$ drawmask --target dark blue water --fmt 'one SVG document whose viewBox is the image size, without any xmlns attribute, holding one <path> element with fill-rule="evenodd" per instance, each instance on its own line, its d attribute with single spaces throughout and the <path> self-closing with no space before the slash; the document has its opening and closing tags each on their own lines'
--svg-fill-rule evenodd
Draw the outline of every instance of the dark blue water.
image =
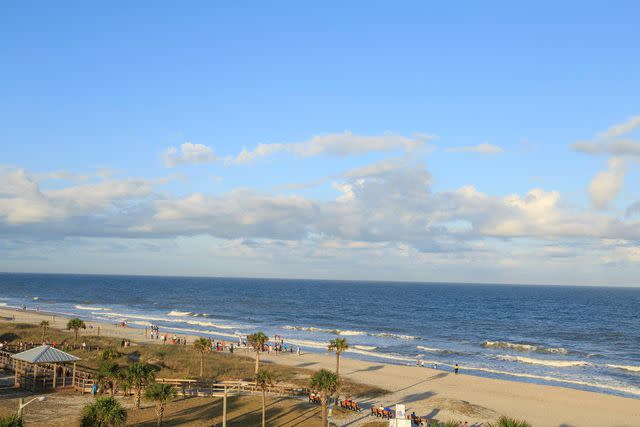
<svg viewBox="0 0 640 427">
<path fill-rule="evenodd" d="M 611 393 L 640 398 L 640 289 L 583 287 L 389 283 L 337 281 L 71 275 L 0 274 L 0 302 L 10 306 L 38 307 L 42 310 L 77 315 L 87 319 L 111 321 L 128 320 L 130 325 L 140 327 L 155 323 L 169 331 L 232 338 L 259 330 L 284 336 L 286 341 L 311 351 L 324 351 L 327 341 L 339 334 L 347 338 L 351 348 L 349 356 L 401 364 L 415 364 L 419 358 L 429 365 L 437 364 L 439 369 L 450 369 L 451 365 L 459 362 L 464 372 L 477 375 L 543 383 Z"/>
</svg>

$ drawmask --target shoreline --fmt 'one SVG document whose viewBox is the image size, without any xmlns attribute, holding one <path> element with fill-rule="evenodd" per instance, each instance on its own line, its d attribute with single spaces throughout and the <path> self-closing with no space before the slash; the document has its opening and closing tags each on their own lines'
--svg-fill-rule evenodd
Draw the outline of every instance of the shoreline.
<svg viewBox="0 0 640 427">
<path fill-rule="evenodd" d="M 390 390 L 389 394 L 370 402 L 363 399 L 363 403 L 377 404 L 382 402 L 386 404 L 405 403 L 409 409 L 419 414 L 446 420 L 452 418 L 466 420 L 471 423 L 491 421 L 501 415 L 509 415 L 527 420 L 536 426 L 578 426 L 587 425 L 610 426 L 640 426 L 640 402 L 633 398 L 551 385 L 514 381 L 470 375 L 464 375 L 464 366 L 459 376 L 446 371 L 428 368 L 362 360 L 348 357 L 348 353 L 341 358 L 341 374 L 354 381 L 381 387 Z M 127 339 L 139 344 L 152 345 L 162 345 L 160 341 L 146 338 L 144 330 L 132 327 L 122 327 L 106 322 L 91 320 L 86 322 L 88 329 L 80 335 L 96 335 L 99 327 L 101 335 Z M 309 352 L 301 355 L 261 355 L 262 360 L 286 366 L 306 367 L 312 369 L 326 368 L 333 370 L 335 366 L 335 355 Z M 0 307 L 0 315 L 4 317 L 16 316 L 14 321 L 35 324 L 47 319 L 53 328 L 64 329 L 69 316 L 46 312 L 25 311 L 8 307 Z M 193 334 L 177 334 L 191 341 L 200 336 Z M 252 352 L 239 352 L 238 355 L 252 356 Z"/>
</svg>

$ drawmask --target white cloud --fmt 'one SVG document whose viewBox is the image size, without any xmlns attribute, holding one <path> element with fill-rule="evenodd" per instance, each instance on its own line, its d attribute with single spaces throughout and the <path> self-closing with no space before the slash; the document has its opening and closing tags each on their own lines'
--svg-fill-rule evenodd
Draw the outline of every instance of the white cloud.
<svg viewBox="0 0 640 427">
<path fill-rule="evenodd" d="M 453 191 L 434 192 L 432 177 L 423 164 L 397 158 L 350 170 L 333 178 L 336 195 L 333 200 L 315 199 L 294 195 L 264 194 L 248 189 L 238 189 L 217 195 L 196 193 L 181 197 L 172 197 L 155 190 L 164 180 L 107 179 L 80 185 L 72 183 L 61 189 L 44 191 L 29 173 L 21 169 L 0 169 L 0 234 L 4 238 L 68 238 L 74 236 L 147 239 L 167 237 L 208 235 L 228 243 L 228 247 L 219 250 L 231 257 L 233 250 L 272 262 L 293 259 L 331 260 L 348 259 L 355 265 L 366 265 L 372 257 L 380 257 L 384 265 L 406 266 L 406 262 L 456 266 L 471 265 L 481 268 L 483 262 L 511 269 L 520 267 L 535 244 L 548 243 L 548 249 L 541 249 L 534 257 L 560 262 L 581 256 L 581 251 L 571 252 L 577 242 L 594 242 L 594 248 L 620 262 L 634 252 L 622 251 L 618 254 L 596 243 L 602 240 L 640 242 L 640 222 L 630 217 L 623 221 L 610 214 L 582 211 L 566 207 L 559 192 L 534 189 L 526 193 L 500 197 L 489 195 L 469 185 Z M 517 249 L 520 259 L 512 253 Z"/>
<path fill-rule="evenodd" d="M 611 126 L 608 130 L 597 135 L 598 139 L 603 140 L 608 140 L 616 138 L 630 133 L 636 129 L 640 127 L 640 116 L 633 116 L 625 122 Z"/>
<path fill-rule="evenodd" d="M 285 144 L 274 143 L 272 144 L 259 144 L 255 149 L 251 150 L 244 149 L 234 158 L 229 156 L 225 161 L 226 164 L 245 164 L 253 162 L 259 158 L 269 156 L 285 150 L 288 148 Z"/>
<path fill-rule="evenodd" d="M 593 206 L 598 209 L 606 208 L 619 194 L 622 190 L 627 169 L 626 163 L 624 159 L 619 157 L 612 157 L 608 162 L 607 170 L 600 172 L 594 176 L 589 185 L 589 195 Z"/>
<path fill-rule="evenodd" d="M 577 151 L 589 154 L 607 154 L 619 156 L 629 155 L 630 156 L 640 156 L 640 142 L 636 142 L 631 140 L 617 140 L 619 141 L 601 142 L 591 142 L 589 141 L 577 142 L 572 145 L 572 148 Z"/>
<path fill-rule="evenodd" d="M 624 139 L 616 139 L 631 133 L 640 127 L 640 116 L 634 116 L 625 122 L 611 126 L 608 130 L 597 134 L 594 141 L 580 141 L 572 144 L 572 148 L 576 151 L 594 155 L 601 154 L 606 154 L 618 156 L 640 156 L 640 142 L 628 138 Z"/>
<path fill-rule="evenodd" d="M 308 140 L 295 143 L 282 143 L 260 144 L 253 150 L 243 149 L 237 156 L 226 158 L 226 164 L 243 164 L 252 162 L 260 158 L 266 157 L 281 152 L 288 152 L 300 157 L 312 157 L 323 155 L 342 157 L 364 154 L 372 152 L 389 152 L 399 150 L 410 152 L 427 147 L 428 142 L 434 140 L 436 136 L 418 133 L 410 137 L 388 133 L 380 135 L 357 135 L 345 130 L 344 133 L 320 135 L 314 136 Z"/>
<path fill-rule="evenodd" d="M 488 143 L 481 143 L 477 145 L 471 146 L 454 147 L 446 149 L 447 152 L 468 152 L 484 154 L 498 154 L 503 152 L 502 148 L 496 145 Z"/>
<path fill-rule="evenodd" d="M 167 167 L 175 167 L 180 165 L 193 164 L 201 164 L 214 162 L 218 159 L 212 148 L 202 144 L 195 144 L 188 142 L 181 145 L 179 148 L 175 147 L 169 147 L 164 154 L 164 162 Z"/>
</svg>

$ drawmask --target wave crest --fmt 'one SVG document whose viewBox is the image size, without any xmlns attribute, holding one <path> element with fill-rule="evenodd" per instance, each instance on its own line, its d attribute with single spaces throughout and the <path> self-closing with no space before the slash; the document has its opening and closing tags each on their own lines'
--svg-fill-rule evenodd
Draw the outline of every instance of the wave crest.
<svg viewBox="0 0 640 427">
<path fill-rule="evenodd" d="M 75 305 L 74 308 L 79 310 L 96 311 L 111 311 L 111 309 L 110 308 L 100 307 L 89 306 L 81 305 Z"/>
<path fill-rule="evenodd" d="M 486 348 L 490 348 L 507 349 L 522 352 L 534 352 L 552 354 L 568 354 L 569 352 L 565 348 L 559 347 L 545 347 L 537 345 L 528 344 L 520 343 L 516 343 L 505 341 L 486 341 L 481 345 Z"/>
<path fill-rule="evenodd" d="M 611 368 L 628 371 L 631 372 L 640 373 L 640 366 L 625 365 L 607 364 L 606 366 Z"/>
<path fill-rule="evenodd" d="M 539 359 L 516 356 L 504 355 L 500 355 L 495 357 L 500 360 L 501 360 L 525 363 L 539 365 L 555 367 L 569 367 L 588 366 L 592 364 L 584 361 L 556 360 Z"/>
</svg>

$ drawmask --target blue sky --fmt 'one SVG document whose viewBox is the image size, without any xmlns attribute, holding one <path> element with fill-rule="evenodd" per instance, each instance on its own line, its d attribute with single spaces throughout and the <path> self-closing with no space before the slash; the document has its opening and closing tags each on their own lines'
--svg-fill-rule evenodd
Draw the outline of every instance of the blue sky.
<svg viewBox="0 0 640 427">
<path fill-rule="evenodd" d="M 637 2 L 540 2 L 527 6 L 504 2 L 445 4 L 362 2 L 327 2 L 309 7 L 298 2 L 214 4 L 210 2 L 124 2 L 98 7 L 82 2 L 5 4 L 0 22 L 0 270 L 155 274 L 633 285 L 640 272 L 640 167 L 640 56 Z"/>
</svg>

